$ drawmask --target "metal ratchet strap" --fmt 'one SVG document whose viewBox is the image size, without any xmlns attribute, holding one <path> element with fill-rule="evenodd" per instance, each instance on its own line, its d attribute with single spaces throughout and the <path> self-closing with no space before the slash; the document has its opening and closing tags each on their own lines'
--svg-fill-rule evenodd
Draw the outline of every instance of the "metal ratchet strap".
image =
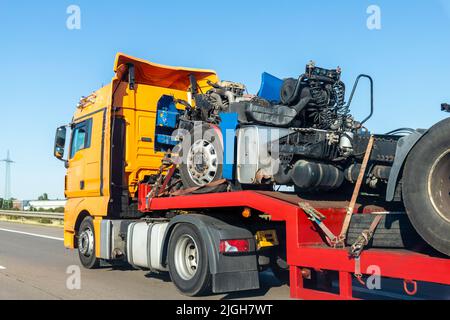
<svg viewBox="0 0 450 320">
<path fill-rule="evenodd" d="M 225 179 L 221 179 L 212 182 L 206 185 L 197 187 L 194 187 L 186 189 L 178 190 L 169 194 L 172 196 L 182 196 L 189 195 L 195 192 L 204 188 L 213 187 L 215 187 L 225 183 L 228 181 Z"/>
<path fill-rule="evenodd" d="M 338 239 L 335 245 L 344 244 L 346 237 L 347 232 L 350 225 L 351 220 L 358 197 L 367 166 L 370 158 L 374 142 L 374 138 L 372 135 L 369 140 L 361 168 L 355 187 L 349 207 L 347 208 L 347 212 L 344 221 L 342 229 Z"/>
<path fill-rule="evenodd" d="M 368 230 L 364 230 L 360 236 L 356 241 L 350 248 L 349 252 L 350 256 L 355 259 L 355 270 L 354 274 L 358 281 L 363 285 L 365 284 L 362 278 L 363 277 L 360 264 L 361 262 L 361 254 L 365 246 L 367 246 L 373 237 L 374 234 L 377 227 L 384 216 L 379 214 L 375 218 Z"/>
<path fill-rule="evenodd" d="M 350 248 L 349 252 L 350 256 L 355 257 L 361 256 L 360 255 L 363 250 L 365 246 L 367 246 L 372 239 L 376 229 L 383 217 L 383 215 L 377 215 L 369 228 L 369 229 L 363 231 L 361 235 L 359 236 L 355 242 Z"/>
<path fill-rule="evenodd" d="M 174 174 L 176 169 L 176 167 L 173 163 L 169 168 L 169 170 L 166 176 L 165 177 L 160 189 L 159 190 L 158 196 L 162 196 L 166 193 L 168 186 L 168 185 Z"/>
<path fill-rule="evenodd" d="M 161 196 L 170 179 L 172 178 L 175 168 L 176 167 L 171 158 L 169 153 L 166 153 L 163 159 L 162 158 L 162 163 L 159 169 L 157 178 L 151 189 L 146 196 L 146 209 L 150 209 L 151 202 L 154 197 Z M 167 176 L 163 176 L 164 171 L 169 169 Z"/>
<path fill-rule="evenodd" d="M 323 222 L 324 221 L 326 217 L 307 203 L 303 202 L 298 203 L 300 207 L 304 212 L 304 213 L 308 215 L 308 219 L 312 221 L 318 225 L 319 227 L 324 233 L 329 240 L 329 243 L 332 244 L 336 242 L 337 238 L 331 231 Z"/>
<path fill-rule="evenodd" d="M 356 257 L 355 258 L 355 270 L 354 274 L 359 283 L 360 283 L 364 286 L 366 285 L 364 279 L 363 281 L 363 276 L 361 270 L 361 265 L 360 256 Z"/>
</svg>

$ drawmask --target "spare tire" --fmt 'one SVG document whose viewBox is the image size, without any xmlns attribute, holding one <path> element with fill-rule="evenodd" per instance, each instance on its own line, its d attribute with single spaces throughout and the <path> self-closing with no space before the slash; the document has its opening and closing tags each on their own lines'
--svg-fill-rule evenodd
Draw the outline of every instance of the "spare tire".
<svg viewBox="0 0 450 320">
<path fill-rule="evenodd" d="M 431 128 L 416 145 L 412 150 L 409 155 L 406 162 L 403 174 L 403 198 L 407 213 L 414 227 L 422 238 L 435 249 L 445 254 L 450 256 L 450 118 L 447 118 Z"/>
</svg>

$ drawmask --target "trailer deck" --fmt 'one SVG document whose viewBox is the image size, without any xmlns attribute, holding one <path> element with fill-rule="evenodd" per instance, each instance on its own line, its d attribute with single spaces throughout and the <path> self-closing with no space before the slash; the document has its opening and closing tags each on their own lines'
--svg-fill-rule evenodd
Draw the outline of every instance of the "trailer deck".
<svg viewBox="0 0 450 320">
<path fill-rule="evenodd" d="M 341 199 L 322 201 L 302 199 L 294 195 L 278 192 L 246 191 L 154 198 L 139 197 L 139 206 L 141 211 L 193 210 L 223 208 L 249 208 L 268 215 L 272 221 L 286 222 L 286 241 L 287 261 L 290 267 L 290 290 L 292 298 L 303 299 L 354 299 L 353 292 L 353 276 L 355 272 L 355 259 L 349 257 L 348 249 L 344 248 L 337 249 L 329 247 L 324 240 L 323 235 L 315 223 L 311 221 L 297 203 L 304 201 L 308 203 L 326 217 L 325 224 L 335 234 L 339 234 L 349 202 Z M 373 266 L 377 267 L 383 277 L 404 280 L 405 288 L 409 288 L 409 294 L 414 294 L 418 281 L 450 285 L 450 259 L 436 253 L 423 253 L 401 249 L 368 249 L 363 251 L 360 257 L 361 274 L 372 275 L 371 271 Z M 304 287 L 303 272 L 304 268 L 312 269 L 318 271 L 336 271 L 339 276 L 339 294 Z M 397 212 L 403 208 L 382 203 L 368 202 L 360 202 L 356 205 L 354 214 L 364 214 Z"/>
</svg>

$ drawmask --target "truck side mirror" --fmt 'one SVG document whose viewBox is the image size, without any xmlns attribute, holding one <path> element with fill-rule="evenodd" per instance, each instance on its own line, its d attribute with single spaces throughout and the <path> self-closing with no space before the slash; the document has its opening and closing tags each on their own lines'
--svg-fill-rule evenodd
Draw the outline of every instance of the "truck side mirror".
<svg viewBox="0 0 450 320">
<path fill-rule="evenodd" d="M 54 152 L 54 156 L 58 159 L 64 161 L 64 156 L 66 141 L 67 130 L 66 126 L 61 126 L 63 127 L 59 127 L 56 131 L 55 137 Z"/>
</svg>

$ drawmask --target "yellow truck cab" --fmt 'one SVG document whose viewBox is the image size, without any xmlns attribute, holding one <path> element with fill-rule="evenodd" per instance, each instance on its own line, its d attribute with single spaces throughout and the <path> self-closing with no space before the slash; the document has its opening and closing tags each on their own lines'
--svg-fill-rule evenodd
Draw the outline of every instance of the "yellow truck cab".
<svg viewBox="0 0 450 320">
<path fill-rule="evenodd" d="M 185 113 L 195 109 L 195 95 L 198 91 L 207 92 L 219 81 L 215 71 L 164 66 L 118 53 L 114 66 L 115 75 L 110 84 L 81 99 L 70 124 L 57 128 L 53 155 L 66 164 L 65 193 L 67 200 L 64 219 L 64 244 L 66 248 L 77 249 L 81 264 L 86 268 L 93 269 L 105 263 L 125 262 L 137 268 L 160 272 L 169 272 L 175 286 L 185 295 L 194 296 L 210 292 L 219 293 L 255 289 L 259 288 L 259 272 L 254 234 L 248 229 L 225 223 L 217 217 L 210 216 L 194 210 L 188 214 L 166 210 L 154 212 L 142 212 L 139 207 L 139 193 L 142 186 L 150 186 L 167 172 L 160 169 L 165 155 L 170 153 L 180 143 L 177 135 L 178 121 Z"/>
<path fill-rule="evenodd" d="M 103 218 L 132 218 L 137 216 L 136 196 L 138 184 L 149 176 L 158 173 L 164 153 L 164 148 L 158 146 L 158 140 L 165 135 L 156 135 L 156 127 L 157 109 L 160 99 L 165 96 L 191 101 L 190 77 L 194 76 L 201 90 L 208 90 L 210 81 L 215 83 L 219 80 L 215 71 L 165 66 L 149 62 L 119 53 L 116 57 L 114 65 L 115 75 L 110 84 L 81 99 L 74 114 L 72 121 L 69 125 L 58 128 L 55 141 L 55 156 L 66 163 L 67 173 L 65 177 L 65 195 L 68 201 L 65 208 L 64 241 L 65 246 L 72 249 L 77 247 L 77 235 L 82 222 L 87 217 L 92 217 L 96 243 L 100 243 L 100 224 Z M 95 256 L 100 257 L 100 246 L 95 246 Z M 66 142 L 67 129 L 71 129 L 71 135 Z"/>
</svg>

